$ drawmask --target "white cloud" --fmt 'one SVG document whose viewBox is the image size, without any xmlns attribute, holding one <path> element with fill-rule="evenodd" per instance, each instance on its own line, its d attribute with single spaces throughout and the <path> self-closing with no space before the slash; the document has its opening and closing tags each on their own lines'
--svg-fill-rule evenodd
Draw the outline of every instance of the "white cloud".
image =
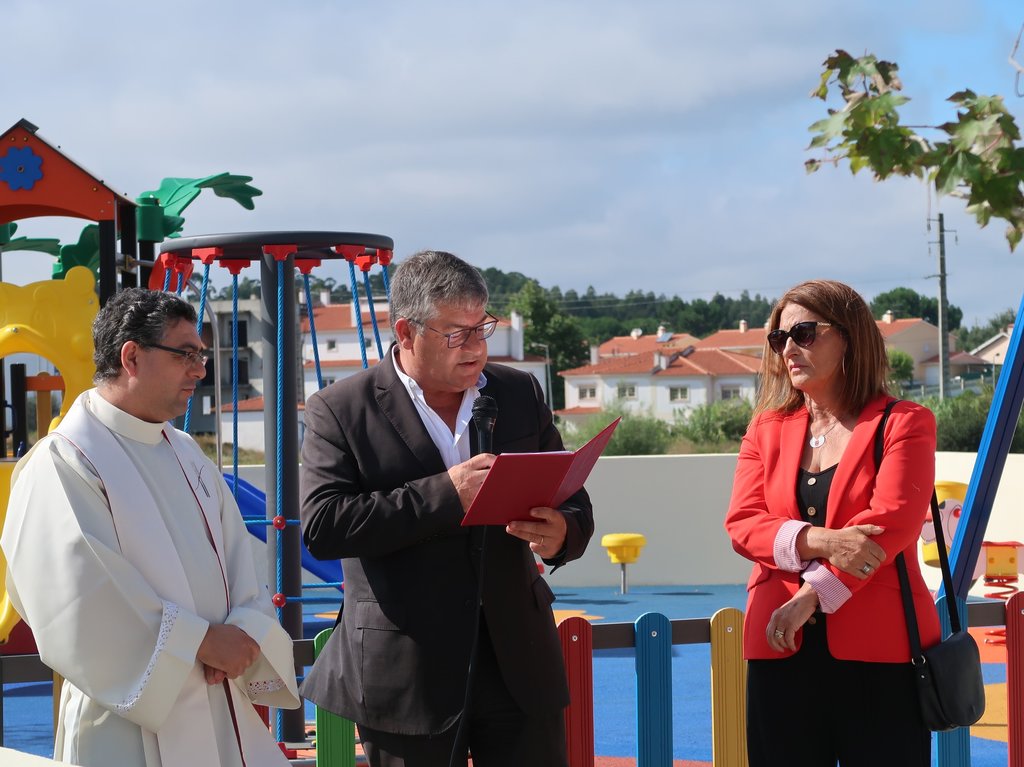
<svg viewBox="0 0 1024 767">
<path fill-rule="evenodd" d="M 264 192 L 252 214 L 225 200 L 201 197 L 186 213 L 188 234 L 277 228 L 375 231 L 394 237 L 399 257 L 425 246 L 451 249 L 477 264 L 526 273 L 546 285 L 619 292 L 634 288 L 690 298 L 746 290 L 771 296 L 812 274 L 849 280 L 868 295 L 900 285 L 933 291 L 934 258 L 928 254 L 927 199 L 916 184 L 851 178 L 845 168 L 804 176 L 808 125 L 825 114 L 826 105 L 808 98 L 825 57 L 837 47 L 899 61 L 911 101 L 907 119 L 936 122 L 952 116 L 943 98 L 967 84 L 983 92 L 1012 93 L 1012 73 L 1005 61 L 1021 18 L 1013 2 L 865 2 L 850 14 L 813 2 L 685 1 L 433 2 L 176 3 L 173 9 L 148 3 L 9 0 L 5 7 L 5 62 L 3 128 L 24 116 L 75 159 L 132 198 L 167 176 L 199 176 L 224 171 L 249 174 Z M 954 245 L 949 252 L 950 300 L 981 321 L 1019 300 L 1021 254 L 1007 255 L 998 223 L 980 233 L 951 200 L 942 204 L 957 228 L 971 268 L 961 268 Z M 75 238 L 81 223 L 25 221 L 22 232 Z M 3 276 L 17 282 L 27 260 L 46 277 L 44 257 L 6 255 Z"/>
</svg>

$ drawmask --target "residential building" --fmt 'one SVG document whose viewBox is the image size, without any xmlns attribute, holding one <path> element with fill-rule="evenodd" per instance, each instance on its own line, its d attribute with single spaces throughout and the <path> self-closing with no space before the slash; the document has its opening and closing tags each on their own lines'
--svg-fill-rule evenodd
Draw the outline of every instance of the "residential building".
<svg viewBox="0 0 1024 767">
<path fill-rule="evenodd" d="M 193 400 L 189 426 L 192 433 L 214 433 L 216 428 L 216 408 L 215 371 L 220 380 L 220 405 L 231 405 L 234 388 L 232 381 L 233 355 L 232 301 L 225 299 L 207 300 L 204 312 L 204 321 L 201 335 L 204 345 L 211 349 L 211 357 L 206 364 L 207 374 L 197 387 Z M 238 381 L 237 394 L 240 401 L 263 394 L 263 356 L 261 326 L 261 302 L 258 297 L 238 300 Z M 198 302 L 192 301 L 198 312 Z M 215 357 L 213 349 L 220 353 Z"/>
<path fill-rule="evenodd" d="M 755 356 L 760 358 L 763 352 L 767 331 L 767 326 L 751 327 L 746 320 L 740 320 L 737 329 L 723 329 L 713 333 L 705 339 L 699 340 L 695 343 L 696 348 L 707 349 L 712 348 Z"/>
<path fill-rule="evenodd" d="M 617 402 L 628 412 L 651 415 L 669 422 L 683 417 L 694 408 L 721 400 L 738 399 L 753 401 L 760 359 L 754 356 L 715 348 L 701 349 L 692 344 L 682 349 L 669 352 L 658 350 L 601 359 L 591 364 L 560 372 L 565 384 L 566 406 L 557 413 L 569 427 Z"/>
<path fill-rule="evenodd" d="M 939 353 L 938 328 L 926 320 L 919 318 L 895 318 L 891 311 L 887 311 L 877 323 L 888 349 L 897 349 L 908 354 L 914 362 L 913 384 L 927 388 L 938 386 L 941 375 L 941 367 Z M 981 358 L 968 353 L 955 351 L 955 336 L 948 333 L 947 342 L 951 380 L 979 372 L 986 366 L 986 362 Z"/>
<path fill-rule="evenodd" d="M 998 367 L 1004 363 L 1013 331 L 1015 325 L 1011 324 L 975 348 L 971 350 L 970 354 L 984 360 L 989 366 Z"/>
<path fill-rule="evenodd" d="M 392 338 L 388 305 L 385 300 L 374 299 L 372 316 L 364 299 L 360 299 L 358 315 L 356 303 L 332 304 L 326 290 L 311 310 L 304 308 L 300 323 L 304 398 L 321 388 L 317 376 L 317 357 L 324 387 L 364 369 L 363 357 L 367 367 L 375 365 L 390 345 Z M 313 339 L 314 330 L 316 337 L 315 350 Z"/>
<path fill-rule="evenodd" d="M 612 338 L 596 347 L 596 353 L 592 348 L 591 355 L 593 359 L 604 359 L 612 357 L 631 356 L 647 352 L 660 351 L 667 353 L 671 353 L 699 343 L 699 339 L 687 333 L 674 334 L 668 331 L 664 325 L 660 325 L 654 335 L 645 335 L 641 329 L 636 328 L 627 336 L 617 336 Z"/>
<path fill-rule="evenodd" d="M 662 326 L 652 336 L 635 329 L 629 336 L 615 337 L 591 349 L 591 364 L 560 372 L 565 390 L 565 408 L 557 413 L 569 427 L 615 403 L 620 403 L 627 411 L 652 415 L 671 423 L 696 407 L 731 398 L 755 399 L 758 372 L 767 334 L 766 326 L 752 327 L 745 321 L 740 321 L 737 328 L 720 330 L 701 340 L 687 334 L 672 334 Z M 891 311 L 876 322 L 888 348 L 903 350 L 914 360 L 914 382 L 926 387 L 937 385 L 939 378 L 938 327 L 922 319 L 895 319 Z M 952 378 L 962 380 L 980 370 L 987 363 L 980 356 L 951 351 L 950 368 Z M 1006 346 L 996 337 L 991 344 L 991 354 L 998 354 Z M 952 350 L 954 338 L 951 334 L 948 341 Z"/>
</svg>

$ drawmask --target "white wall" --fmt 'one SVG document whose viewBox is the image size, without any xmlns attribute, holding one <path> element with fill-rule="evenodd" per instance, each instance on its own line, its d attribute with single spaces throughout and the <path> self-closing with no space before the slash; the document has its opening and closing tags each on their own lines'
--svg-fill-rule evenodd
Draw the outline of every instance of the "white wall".
<svg viewBox="0 0 1024 767">
<path fill-rule="evenodd" d="M 264 411 L 241 411 L 238 415 L 238 444 L 239 448 L 261 452 L 265 451 Z M 223 412 L 221 416 L 221 441 L 230 444 L 233 440 L 233 423 L 232 412 Z M 304 428 L 303 424 L 304 411 L 298 410 L 297 431 L 298 437 L 301 443 Z M 263 487 L 261 482 L 259 487 Z"/>
<path fill-rule="evenodd" d="M 635 532 L 644 534 L 648 542 L 637 563 L 627 566 L 630 585 L 686 585 L 746 583 L 751 564 L 734 552 L 722 525 L 730 494 L 737 455 L 687 455 L 683 456 L 607 457 L 600 458 L 587 484 L 594 503 L 595 535 L 585 555 L 548 576 L 551 583 L 558 586 L 605 586 L 617 590 L 620 577 L 620 566 L 611 563 L 600 543 L 603 534 Z M 1024 516 L 1020 499 L 1024 497 L 1024 454 L 1011 454 L 1007 460 L 984 539 L 994 541 L 1024 540 Z M 937 476 L 940 480 L 969 482 L 975 455 L 962 453 L 938 453 Z M 244 478 L 264 488 L 262 466 L 241 470 Z M 927 566 L 923 568 L 928 584 L 935 589 L 939 580 L 938 569 Z M 985 588 L 979 583 L 970 593 L 981 594 Z"/>
<path fill-rule="evenodd" d="M 580 560 L 570 563 L 550 576 L 551 583 L 563 586 L 605 585 L 617 588 L 620 578 L 620 566 L 611 563 L 600 543 L 602 535 L 610 533 L 642 533 L 648 541 L 637 563 L 626 566 L 630 584 L 731 584 L 745 582 L 750 569 L 749 564 L 734 554 L 722 524 L 728 503 L 736 455 L 688 455 L 684 456 L 602 457 L 586 485 L 594 503 L 595 533 L 588 550 Z"/>
</svg>

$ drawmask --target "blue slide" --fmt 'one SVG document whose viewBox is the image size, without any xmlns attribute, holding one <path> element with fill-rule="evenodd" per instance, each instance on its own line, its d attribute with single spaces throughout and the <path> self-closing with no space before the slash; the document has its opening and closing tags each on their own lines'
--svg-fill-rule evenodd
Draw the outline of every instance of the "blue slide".
<svg viewBox="0 0 1024 767">
<path fill-rule="evenodd" d="M 250 483 L 239 477 L 237 491 L 237 500 L 243 517 L 266 517 L 266 497 L 265 493 Z M 342 582 L 343 576 L 340 560 L 327 561 L 317 560 L 302 546 L 301 557 L 302 568 L 326 582 Z M 262 541 L 267 542 L 268 525 L 246 525 L 250 532 Z M 225 472 L 225 479 L 230 489 L 234 480 L 232 474 Z"/>
</svg>

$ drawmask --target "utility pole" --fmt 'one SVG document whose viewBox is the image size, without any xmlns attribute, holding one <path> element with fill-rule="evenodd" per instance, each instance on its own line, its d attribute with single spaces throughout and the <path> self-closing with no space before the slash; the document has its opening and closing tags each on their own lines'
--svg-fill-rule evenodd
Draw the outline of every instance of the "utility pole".
<svg viewBox="0 0 1024 767">
<path fill-rule="evenodd" d="M 940 401 L 945 399 L 950 377 L 949 357 L 948 326 L 948 306 L 946 289 L 945 240 L 944 214 L 939 213 L 937 217 L 938 227 L 938 271 L 937 275 L 939 282 L 938 319 L 939 353 L 940 370 L 939 383 L 939 397 Z"/>
<path fill-rule="evenodd" d="M 538 348 L 543 348 L 545 357 L 545 400 L 549 408 L 553 408 L 553 403 L 551 387 L 551 362 L 549 344 L 538 342 L 531 342 L 530 346 Z"/>
</svg>

